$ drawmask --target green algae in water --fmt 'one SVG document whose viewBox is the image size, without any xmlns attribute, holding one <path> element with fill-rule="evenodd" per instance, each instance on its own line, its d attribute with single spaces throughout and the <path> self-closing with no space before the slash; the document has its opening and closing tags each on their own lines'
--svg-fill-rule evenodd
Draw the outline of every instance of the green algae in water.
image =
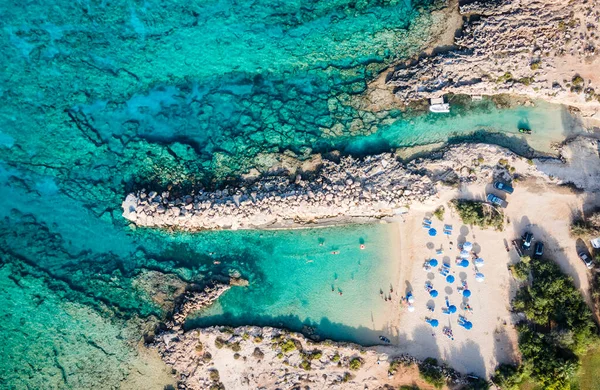
<svg viewBox="0 0 600 390">
<path fill-rule="evenodd" d="M 274 231 L 238 233 L 252 239 L 257 260 L 249 267 L 249 287 L 233 287 L 213 305 L 187 321 L 186 328 L 216 325 L 243 325 L 247 324 L 282 327 L 298 331 L 305 325 L 314 326 L 318 334 L 323 337 L 356 342 L 367 345 L 377 344 L 379 335 L 395 336 L 394 317 L 399 301 L 398 297 L 403 294 L 398 287 L 398 230 L 396 225 L 376 224 L 287 231 Z M 380 291 L 394 297 L 394 303 L 385 300 Z M 238 251 L 234 240 L 231 244 L 231 253 Z"/>
</svg>

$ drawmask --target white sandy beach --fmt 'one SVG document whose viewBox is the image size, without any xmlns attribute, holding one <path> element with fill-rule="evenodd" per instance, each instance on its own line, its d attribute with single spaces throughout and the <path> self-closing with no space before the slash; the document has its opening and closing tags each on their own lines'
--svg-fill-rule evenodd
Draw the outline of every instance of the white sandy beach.
<svg viewBox="0 0 600 390">
<path fill-rule="evenodd" d="M 440 191 L 440 199 L 411 207 L 410 213 L 404 215 L 399 239 L 402 243 L 400 286 L 412 290 L 416 300 L 414 313 L 404 310 L 400 318 L 399 349 L 420 358 L 433 357 L 441 358 L 458 370 L 484 376 L 491 375 L 498 363 L 518 360 L 516 331 L 512 325 L 518 320 L 508 309 L 518 286 L 508 269 L 509 264 L 518 261 L 519 257 L 511 242 L 527 231 L 532 232 L 536 240 L 544 243 L 544 257 L 557 262 L 565 273 L 571 276 L 587 301 L 591 305 L 589 283 L 590 272 L 576 255 L 582 244 L 569 235 L 571 219 L 589 205 L 598 204 L 594 194 L 578 194 L 569 188 L 549 183 L 546 179 L 532 177 L 515 184 L 515 194 L 509 195 L 494 191 L 508 201 L 504 231 L 485 230 L 464 225 L 448 205 L 448 201 L 455 198 L 484 200 L 487 192 L 493 191 L 492 183 L 479 183 L 461 186 L 458 190 Z M 452 274 L 459 280 L 466 279 L 473 295 L 467 300 L 474 312 L 465 314 L 473 324 L 473 329 L 468 331 L 457 325 L 458 314 L 464 314 L 460 308 L 463 298 L 457 290 L 459 283 L 448 284 L 438 272 L 424 272 L 423 262 L 430 257 L 452 263 Z M 473 263 L 467 269 L 457 267 L 454 263 L 459 252 L 456 243 L 471 241 L 478 255 L 486 261 L 480 270 L 486 277 L 482 284 L 475 281 Z M 446 212 L 442 223 L 434 217 L 432 226 L 438 230 L 438 236 L 430 237 L 421 225 L 424 218 L 430 216 L 439 205 L 444 205 Z M 428 279 L 440 294 L 435 300 L 435 312 L 429 312 L 425 306 L 433 301 L 423 287 Z M 457 314 L 449 316 L 441 313 L 446 295 L 459 309 Z M 509 163 L 519 171 L 528 169 L 526 160 L 514 160 Z M 425 316 L 440 320 L 440 326 L 435 330 L 425 323 Z M 441 333 L 442 326 L 450 326 L 454 334 L 454 342 Z M 448 236 L 441 234 L 443 224 L 453 225 L 453 234 Z M 435 255 L 438 248 L 443 248 L 443 255 Z M 511 249 L 507 253 L 506 244 Z M 587 175 L 581 171 L 580 176 Z"/>
</svg>

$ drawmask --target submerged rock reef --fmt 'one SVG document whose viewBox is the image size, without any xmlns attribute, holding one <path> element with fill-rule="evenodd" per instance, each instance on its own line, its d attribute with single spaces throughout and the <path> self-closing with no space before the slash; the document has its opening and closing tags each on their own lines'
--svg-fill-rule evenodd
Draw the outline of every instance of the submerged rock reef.
<svg viewBox="0 0 600 390">
<path fill-rule="evenodd" d="M 577 106 L 585 115 L 598 117 L 600 110 L 599 78 L 597 70 L 600 65 L 598 58 L 600 39 L 598 28 L 600 21 L 600 3 L 596 1 L 576 0 L 567 2 L 562 0 L 507 0 L 501 1 L 469 2 L 459 7 L 465 21 L 461 33 L 454 39 L 454 48 L 407 64 L 387 75 L 387 83 L 394 88 L 395 95 L 404 102 L 436 96 L 445 93 L 492 95 L 503 93 L 525 95 L 553 102 Z"/>
</svg>

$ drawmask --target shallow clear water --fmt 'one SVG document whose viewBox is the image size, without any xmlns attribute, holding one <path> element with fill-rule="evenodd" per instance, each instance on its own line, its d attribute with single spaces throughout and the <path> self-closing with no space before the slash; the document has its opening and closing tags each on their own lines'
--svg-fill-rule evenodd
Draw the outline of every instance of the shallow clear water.
<svg viewBox="0 0 600 390">
<path fill-rule="evenodd" d="M 208 0 L 186 2 L 149 0 L 142 2 L 28 2 L 26 8 L 0 3 L 0 64 L 6 76 L 0 82 L 0 290 L 0 329 L 8 340 L 1 348 L 9 363 L 0 366 L 0 382 L 7 388 L 89 388 L 100 382 L 107 388 L 121 386 L 123 380 L 148 362 L 136 351 L 143 334 L 164 317 L 184 283 L 202 281 L 237 270 L 254 282 L 248 289 L 231 290 L 203 321 L 273 323 L 280 320 L 270 316 L 293 316 L 283 324 L 295 328 L 313 321 L 325 336 L 369 343 L 384 325 L 379 287 L 385 290 L 394 265 L 380 225 L 291 232 L 215 232 L 190 235 L 131 229 L 121 216 L 120 203 L 128 191 L 145 186 L 217 185 L 254 167 L 265 168 L 276 157 L 309 158 L 312 153 L 339 150 L 360 155 L 448 139 L 482 129 L 513 133 L 520 122 L 528 118 L 536 136 L 561 133 L 569 115 L 560 107 L 540 104 L 533 108 L 499 110 L 488 103 L 453 107 L 453 114 L 443 116 L 394 111 L 373 112 L 359 104 L 372 77 L 396 61 L 419 52 L 435 38 L 431 33 L 441 21 L 433 1 L 256 1 Z M 334 273 L 344 293 L 342 297 L 330 291 Z M 258 303 L 254 316 L 248 319 L 248 296 Z M 329 256 L 329 245 L 338 245 L 349 253 Z M 325 247 L 315 247 L 315 240 L 327 233 Z M 368 243 L 366 251 L 355 250 L 361 237 Z"/>
<path fill-rule="evenodd" d="M 377 224 L 290 231 L 269 231 L 257 233 L 239 233 L 252 236 L 254 243 L 253 252 L 257 255 L 248 275 L 251 284 L 247 287 L 234 287 L 218 300 L 217 304 L 198 314 L 185 325 L 189 327 L 216 325 L 239 325 L 248 324 L 285 327 L 298 331 L 305 325 L 314 326 L 319 336 L 368 344 L 378 344 L 378 335 L 396 333 L 392 323 L 394 307 L 380 295 L 380 290 L 397 297 L 398 255 L 398 231 L 396 225 Z M 392 285 L 395 292 L 389 292 Z"/>
</svg>

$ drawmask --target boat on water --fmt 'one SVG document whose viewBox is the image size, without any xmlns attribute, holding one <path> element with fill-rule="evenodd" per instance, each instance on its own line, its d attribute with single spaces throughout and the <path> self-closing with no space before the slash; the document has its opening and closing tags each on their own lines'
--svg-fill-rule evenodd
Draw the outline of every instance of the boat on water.
<svg viewBox="0 0 600 390">
<path fill-rule="evenodd" d="M 430 103 L 429 110 L 434 113 L 449 113 L 450 111 L 450 107 L 449 103 L 445 103 L 443 97 L 439 97 L 441 98 L 432 98 L 430 99 Z"/>
<path fill-rule="evenodd" d="M 392 342 L 386 337 L 382 335 L 378 337 L 380 338 L 379 339 L 384 342 L 388 344 Z"/>
<path fill-rule="evenodd" d="M 524 128 L 520 128 L 518 129 L 520 133 L 525 134 L 532 134 L 532 130 L 530 129 Z"/>
</svg>

